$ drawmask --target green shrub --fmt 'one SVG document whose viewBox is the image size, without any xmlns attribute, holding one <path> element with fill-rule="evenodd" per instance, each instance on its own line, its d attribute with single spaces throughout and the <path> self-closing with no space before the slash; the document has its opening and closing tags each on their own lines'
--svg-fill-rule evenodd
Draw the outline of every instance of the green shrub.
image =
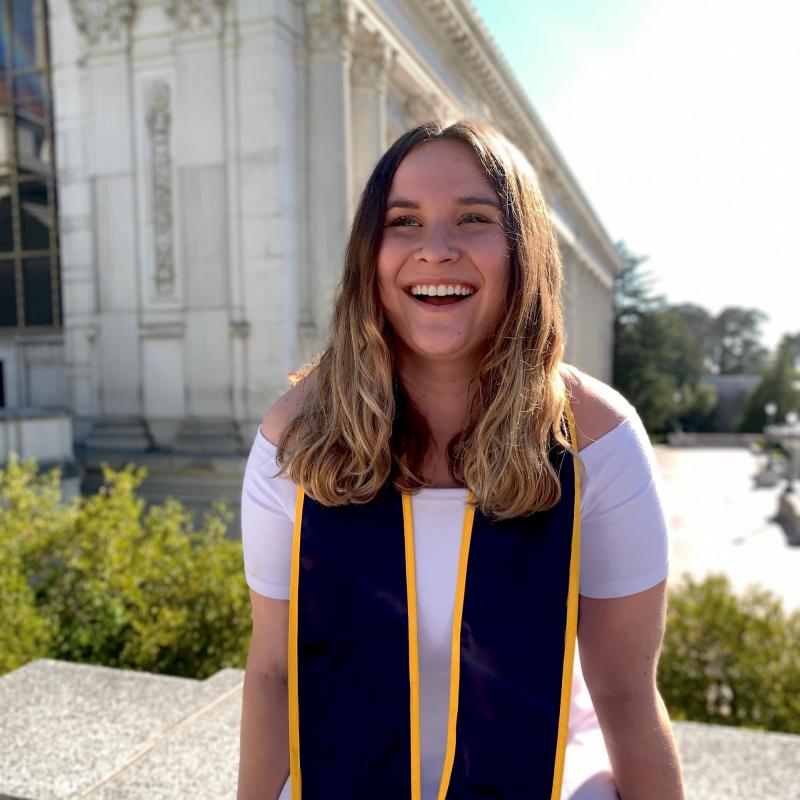
<svg viewBox="0 0 800 800">
<path fill-rule="evenodd" d="M 670 592 L 667 626 L 659 669 L 659 688 L 674 720 L 688 720 L 800 733 L 800 612 L 785 613 L 780 600 L 771 592 L 753 587 L 740 597 L 732 591 L 729 580 L 724 575 L 711 575 L 699 582 L 685 574 L 680 585 Z"/>
<path fill-rule="evenodd" d="M 104 485 L 96 495 L 62 502 L 57 471 L 38 477 L 34 462 L 20 463 L 12 458 L 5 469 L 0 469 L 0 560 L 2 596 L 12 598 L 13 614 L 6 613 L 0 634 L 0 672 L 7 672 L 39 656 L 204 679 L 223 667 L 244 667 L 250 632 L 249 594 L 243 577 L 241 541 L 225 539 L 226 522 L 230 515 L 220 503 L 195 530 L 191 516 L 181 504 L 171 500 L 148 508 L 135 493 L 146 473 L 131 466 L 121 471 L 104 470 Z"/>
<path fill-rule="evenodd" d="M 227 511 L 218 505 L 197 530 L 184 506 L 174 500 L 147 508 L 135 492 L 146 474 L 140 469 L 104 470 L 105 484 L 96 495 L 62 502 L 57 471 L 38 476 L 34 462 L 19 463 L 14 457 L 0 472 L 0 595 L 3 601 L 3 621 L 0 627 L 0 675 L 42 656 L 202 679 L 224 667 L 244 667 L 251 626 L 249 596 L 242 570 L 241 541 L 225 539 Z M 673 718 L 800 733 L 800 612 L 787 615 L 776 596 L 756 588 L 738 598 L 726 577 L 717 575 L 698 581 L 688 576 L 670 593 L 667 627 L 659 669 L 659 687 Z"/>
</svg>

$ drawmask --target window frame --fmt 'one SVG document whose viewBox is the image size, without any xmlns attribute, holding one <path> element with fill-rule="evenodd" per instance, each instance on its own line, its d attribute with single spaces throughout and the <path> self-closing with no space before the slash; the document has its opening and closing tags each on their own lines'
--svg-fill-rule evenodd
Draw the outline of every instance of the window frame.
<svg viewBox="0 0 800 800">
<path fill-rule="evenodd" d="M 14 46 L 12 6 L 13 0 L 4 0 L 0 6 L 5 37 L 5 61 L 0 67 L 0 90 L 7 101 L 1 105 L 5 118 L 0 124 L 4 124 L 8 156 L 8 175 L 0 177 L 8 182 L 11 223 L 12 249 L 0 252 L 0 263 L 13 262 L 16 325 L 0 325 L 0 336 L 24 333 L 50 332 L 63 328 L 60 265 L 60 247 L 58 231 L 58 210 L 57 175 L 54 132 L 48 12 L 46 0 L 28 0 L 33 7 L 34 24 L 41 27 L 34 35 L 42 42 L 36 65 L 22 68 L 13 68 Z M 40 183 L 45 184 L 47 195 L 47 207 L 48 249 L 25 249 L 22 240 L 22 218 L 19 191 L 21 185 Z M 26 325 L 24 282 L 25 274 L 24 262 L 36 258 L 49 258 L 50 296 L 50 310 L 52 321 L 48 324 Z M 19 154 L 17 114 L 24 109 L 26 114 L 39 117 L 45 139 L 50 146 L 50 162 L 48 171 L 35 174 L 22 173 Z M 35 103 L 16 103 L 15 85 L 19 79 L 29 75 L 40 75 L 45 96 L 42 102 L 42 115 L 37 114 Z"/>
</svg>

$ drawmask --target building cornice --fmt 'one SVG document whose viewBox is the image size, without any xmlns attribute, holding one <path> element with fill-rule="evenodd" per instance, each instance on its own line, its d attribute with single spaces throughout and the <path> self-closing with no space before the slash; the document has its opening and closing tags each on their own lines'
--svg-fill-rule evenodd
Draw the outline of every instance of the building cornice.
<svg viewBox="0 0 800 800">
<path fill-rule="evenodd" d="M 595 236 L 602 252 L 618 272 L 624 267 L 610 237 L 527 96 L 485 24 L 470 0 L 420 0 L 421 4 L 436 21 L 454 46 L 458 48 L 460 56 L 495 108 L 499 105 L 519 135 L 533 142 L 533 152 L 527 153 L 537 171 L 547 180 L 560 186 L 572 205 Z"/>
</svg>

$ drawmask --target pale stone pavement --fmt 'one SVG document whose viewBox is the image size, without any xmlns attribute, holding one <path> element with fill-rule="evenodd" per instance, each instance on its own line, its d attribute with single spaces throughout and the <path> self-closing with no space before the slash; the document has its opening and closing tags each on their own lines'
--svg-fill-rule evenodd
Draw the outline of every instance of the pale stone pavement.
<svg viewBox="0 0 800 800">
<path fill-rule="evenodd" d="M 711 571 L 727 573 L 738 592 L 754 582 L 781 595 L 787 609 L 800 608 L 800 547 L 789 545 L 781 527 L 775 520 L 779 494 L 784 490 L 785 482 L 774 488 L 754 488 L 753 478 L 760 463 L 757 457 L 745 448 L 675 448 L 659 444 L 654 448 L 661 473 L 665 511 L 670 525 L 670 581 L 675 583 L 685 570 L 699 577 Z"/>
</svg>

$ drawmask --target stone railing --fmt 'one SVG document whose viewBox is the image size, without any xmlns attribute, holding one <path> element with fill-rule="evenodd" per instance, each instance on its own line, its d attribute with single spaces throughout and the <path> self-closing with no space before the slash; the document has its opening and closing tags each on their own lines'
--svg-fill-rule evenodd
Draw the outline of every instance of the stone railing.
<svg viewBox="0 0 800 800">
<path fill-rule="evenodd" d="M 67 410 L 55 408 L 0 408 L 0 465 L 6 463 L 13 452 L 22 459 L 35 458 L 42 470 L 56 466 L 61 470 L 62 489 L 66 497 L 73 496 L 79 492 L 80 474 L 74 455 L 72 417 Z"/>
<path fill-rule="evenodd" d="M 670 446 L 691 447 L 749 447 L 759 440 L 764 438 L 762 434 L 750 433 L 695 433 L 679 431 L 667 434 L 667 441 Z"/>
<path fill-rule="evenodd" d="M 58 800 L 77 797 L 87 800 L 166 800 L 235 800 L 237 785 L 243 670 L 224 669 L 204 681 L 42 659 L 0 677 L 0 800 Z M 690 723 L 674 723 L 683 769 L 687 800 L 731 800 L 735 798 L 797 800 L 800 783 L 800 736 Z"/>
</svg>

